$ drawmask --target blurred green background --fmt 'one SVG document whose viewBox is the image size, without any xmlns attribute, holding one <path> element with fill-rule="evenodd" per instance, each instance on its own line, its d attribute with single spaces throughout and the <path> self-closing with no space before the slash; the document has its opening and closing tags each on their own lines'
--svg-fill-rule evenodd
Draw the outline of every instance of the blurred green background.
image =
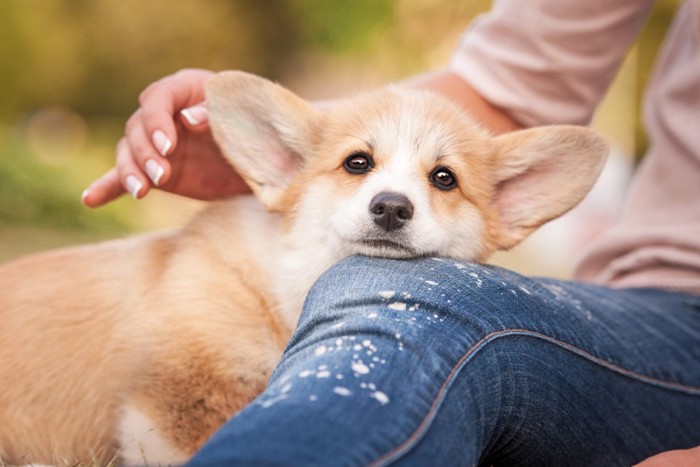
<svg viewBox="0 0 700 467">
<path fill-rule="evenodd" d="M 114 149 L 129 115 L 136 109 L 139 92 L 150 83 L 181 68 L 241 69 L 277 80 L 309 99 L 346 95 L 415 73 L 445 65 L 464 27 L 491 4 L 486 0 L 117 0 L 1 0 L 0 11 L 0 262 L 39 249 L 124 235 L 128 233 L 179 224 L 201 205 L 162 193 L 152 194 L 139 203 L 127 197 L 95 211 L 81 206 L 80 194 L 89 183 L 112 166 Z M 670 0 L 658 2 L 636 48 L 632 51 L 596 119 L 595 125 L 633 159 L 643 152 L 645 141 L 639 125 L 639 99 L 659 42 L 678 2 Z"/>
</svg>

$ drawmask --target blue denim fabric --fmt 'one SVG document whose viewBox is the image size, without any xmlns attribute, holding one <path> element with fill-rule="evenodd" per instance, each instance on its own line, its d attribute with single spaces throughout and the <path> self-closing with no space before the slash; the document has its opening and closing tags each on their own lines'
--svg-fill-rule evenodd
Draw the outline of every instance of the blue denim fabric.
<svg viewBox="0 0 700 467">
<path fill-rule="evenodd" d="M 321 277 L 309 295 L 297 329 L 265 393 L 223 426 L 191 461 L 191 466 L 246 465 L 438 465 L 627 466 L 660 451 L 700 445 L 700 297 L 651 289 L 613 289 L 581 283 L 524 277 L 500 268 L 435 258 L 406 261 L 352 257 L 335 266 Z"/>
</svg>

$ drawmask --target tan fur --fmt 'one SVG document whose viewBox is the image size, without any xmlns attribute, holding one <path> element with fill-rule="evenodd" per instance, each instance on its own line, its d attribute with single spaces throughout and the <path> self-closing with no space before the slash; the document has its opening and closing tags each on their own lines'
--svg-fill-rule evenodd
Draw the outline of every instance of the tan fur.
<svg viewBox="0 0 700 467">
<path fill-rule="evenodd" d="M 243 73 L 223 73 L 209 84 L 207 94 L 213 132 L 227 157 L 250 184 L 260 202 L 248 197 L 214 204 L 182 229 L 35 255 L 0 267 L 0 452 L 5 462 L 71 464 L 76 461 L 105 463 L 125 452 L 119 423 L 129 423 L 127 412 L 136 411 L 180 460 L 192 454 L 216 428 L 261 392 L 289 336 L 309 286 L 330 264 L 356 253 L 386 256 L 445 255 L 481 261 L 495 249 L 513 246 L 537 226 L 573 207 L 590 188 L 605 157 L 605 145 L 588 130 L 564 126 L 529 130 L 495 138 L 476 126 L 458 107 L 433 95 L 388 89 L 339 104 L 334 110 L 322 113 L 278 85 Z M 379 232 L 368 216 L 367 201 L 382 190 L 406 193 L 417 208 L 412 224 L 398 233 Z M 358 150 L 371 154 L 377 166 L 364 175 L 349 174 L 343 167 L 344 158 Z M 459 187 L 448 192 L 433 187 L 427 176 L 437 166 L 448 166 L 457 176 Z M 397 236 L 410 250 L 374 249 L 355 242 L 367 235 Z"/>
<path fill-rule="evenodd" d="M 122 404 L 133 399 L 185 454 L 191 454 L 224 421 L 261 391 L 289 335 L 289 328 L 281 323 L 269 296 L 266 278 L 241 248 L 229 252 L 228 242 L 236 243 L 236 226 L 221 222 L 223 206 L 216 206 L 183 231 L 83 247 L 34 256 L 4 266 L 0 271 L 0 346 L 0 381 L 4 381 L 0 397 L 0 444 L 5 462 L 97 460 L 105 463 L 115 455 L 115 426 Z"/>
</svg>

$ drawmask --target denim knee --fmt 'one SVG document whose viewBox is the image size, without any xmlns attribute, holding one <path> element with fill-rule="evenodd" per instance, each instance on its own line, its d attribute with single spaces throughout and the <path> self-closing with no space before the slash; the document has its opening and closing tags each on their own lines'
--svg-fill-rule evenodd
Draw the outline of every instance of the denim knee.
<svg viewBox="0 0 700 467">
<path fill-rule="evenodd" d="M 417 346 L 419 342 L 439 340 L 446 343 L 455 351 L 471 347 L 492 333 L 525 326 L 534 309 L 541 310 L 545 305 L 540 294 L 533 293 L 535 286 L 530 280 L 519 275 L 499 268 L 441 258 L 426 258 L 411 260 L 396 260 L 358 256 L 353 256 L 340 262 L 323 274 L 309 292 L 299 325 L 291 343 L 327 338 L 330 331 L 343 325 L 343 332 L 374 333 L 389 336 L 402 335 L 404 343 L 411 338 Z M 523 322 L 513 323 L 512 316 L 516 316 Z M 438 344 L 435 349 L 447 347 Z"/>
<path fill-rule="evenodd" d="M 483 322 L 485 327 L 498 326 L 498 316 L 511 314 L 513 310 L 529 310 L 534 307 L 555 306 L 533 291 L 542 290 L 542 286 L 530 279 L 505 269 L 467 262 L 440 258 L 423 258 L 411 260 L 396 260 L 359 256 L 353 256 L 338 263 L 323 274 L 312 287 L 307 298 L 302 320 L 316 322 L 328 319 L 337 319 L 339 313 L 365 313 L 388 311 L 393 313 L 394 318 L 412 320 L 416 322 L 435 320 L 434 314 L 460 315 L 464 318 Z M 563 294 L 561 290 L 545 292 Z M 491 320 L 493 325 L 485 326 Z"/>
<path fill-rule="evenodd" d="M 310 292 L 296 333 L 291 343 L 328 338 L 341 332 L 362 334 L 373 333 L 387 339 L 400 334 L 402 346 L 413 345 L 418 352 L 447 360 L 487 342 L 510 335 L 525 335 L 557 346 L 621 373 L 640 375 L 639 379 L 666 380 L 697 387 L 695 379 L 680 368 L 671 371 L 663 362 L 678 360 L 680 352 L 684 361 L 695 361 L 695 351 L 673 343 L 692 341 L 692 331 L 698 305 L 696 297 L 650 289 L 615 290 L 595 285 L 549 279 L 528 278 L 502 268 L 440 258 L 397 260 L 354 256 L 339 263 L 322 275 Z M 659 340 L 653 347 L 647 344 L 662 329 L 675 338 Z M 658 354 L 670 354 L 668 359 L 659 359 Z"/>
<path fill-rule="evenodd" d="M 549 279 L 529 278 L 501 268 L 442 258 L 426 258 L 411 260 L 395 260 L 355 256 L 340 262 L 321 276 L 310 292 L 292 343 L 308 338 L 322 338 L 332 326 L 345 326 L 345 331 L 384 333 L 388 337 L 392 332 L 401 334 L 404 345 L 411 338 L 416 346 L 430 341 L 434 352 L 447 352 L 451 358 L 458 352 L 506 335 L 524 334 L 565 347 L 571 351 L 609 362 L 614 362 L 629 369 L 655 377 L 664 373 L 663 368 L 649 368 L 639 365 L 635 352 L 650 353 L 648 361 L 658 361 L 653 354 L 656 350 L 642 344 L 649 329 L 669 327 L 664 310 L 678 306 L 678 298 L 661 291 L 615 290 L 593 285 Z M 610 339 L 610 329 L 624 328 L 629 341 Z M 637 351 L 629 352 L 628 346 L 640 341 Z M 679 324 L 678 333 L 685 332 Z"/>
</svg>

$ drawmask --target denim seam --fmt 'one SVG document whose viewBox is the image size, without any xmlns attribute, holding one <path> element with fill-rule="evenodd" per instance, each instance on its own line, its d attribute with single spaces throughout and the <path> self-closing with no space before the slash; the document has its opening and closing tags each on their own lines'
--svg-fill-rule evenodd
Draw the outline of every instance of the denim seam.
<svg viewBox="0 0 700 467">
<path fill-rule="evenodd" d="M 515 336 L 521 336 L 530 337 L 548 342 L 618 374 L 646 384 L 695 396 L 700 396 L 700 387 L 686 385 L 678 383 L 664 381 L 625 369 L 617 365 L 608 362 L 576 346 L 544 334 L 524 329 L 506 329 L 489 333 L 466 351 L 448 375 L 424 418 L 416 429 L 403 443 L 377 458 L 369 464 L 373 466 L 380 465 L 385 465 L 403 456 L 420 441 L 435 418 L 448 390 L 460 372 L 472 358 L 476 354 L 488 344 L 500 338 Z"/>
</svg>

